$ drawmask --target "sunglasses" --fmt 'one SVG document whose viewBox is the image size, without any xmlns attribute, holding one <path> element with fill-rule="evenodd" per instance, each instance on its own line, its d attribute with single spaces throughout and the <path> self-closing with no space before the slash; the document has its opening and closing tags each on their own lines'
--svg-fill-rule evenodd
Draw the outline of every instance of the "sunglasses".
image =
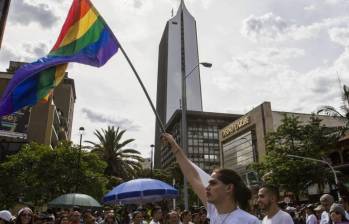
<svg viewBox="0 0 349 224">
<path fill-rule="evenodd" d="M 20 215 L 23 216 L 27 216 L 32 217 L 32 214 L 28 213 L 24 213 Z"/>
</svg>

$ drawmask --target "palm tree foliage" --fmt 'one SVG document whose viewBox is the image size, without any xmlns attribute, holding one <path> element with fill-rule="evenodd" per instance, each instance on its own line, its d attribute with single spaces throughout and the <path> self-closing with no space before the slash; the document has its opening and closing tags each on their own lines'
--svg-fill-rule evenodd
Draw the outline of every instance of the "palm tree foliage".
<svg viewBox="0 0 349 224">
<path fill-rule="evenodd" d="M 121 140 L 126 130 L 120 130 L 119 126 L 118 128 L 108 126 L 108 129 L 95 130 L 94 135 L 98 138 L 99 142 L 97 143 L 90 141 L 85 142 L 92 144 L 92 151 L 98 154 L 102 159 L 106 161 L 108 165 L 105 170 L 105 174 L 112 176 L 120 177 L 124 179 L 130 179 L 142 168 L 141 163 L 144 160 L 141 156 L 139 151 L 130 148 L 126 148 L 126 144 L 127 145 L 136 139 L 131 139 Z"/>
<path fill-rule="evenodd" d="M 325 114 L 325 115 L 337 117 L 346 121 L 346 126 L 342 128 L 342 134 L 346 134 L 344 133 L 349 130 L 349 90 L 348 86 L 344 85 L 343 86 L 343 91 L 341 95 L 342 101 L 341 103 L 340 110 L 337 110 L 335 107 L 331 106 L 323 106 L 318 109 L 317 113 L 320 114 Z"/>
</svg>

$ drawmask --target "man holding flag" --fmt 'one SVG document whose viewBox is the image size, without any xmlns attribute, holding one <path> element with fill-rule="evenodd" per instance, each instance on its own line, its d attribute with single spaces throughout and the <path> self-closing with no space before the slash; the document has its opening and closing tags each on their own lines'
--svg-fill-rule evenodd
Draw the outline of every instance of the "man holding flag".
<svg viewBox="0 0 349 224">
<path fill-rule="evenodd" d="M 237 173 L 229 169 L 220 169 L 214 170 L 210 176 L 203 171 L 189 160 L 181 148 L 169 133 L 162 134 L 162 139 L 170 145 L 172 151 L 175 156 L 184 176 L 187 178 L 193 189 L 207 209 L 208 215 L 211 224 L 260 224 L 259 220 L 254 216 L 243 210 L 248 210 L 248 202 L 251 197 L 251 193 Z"/>
</svg>

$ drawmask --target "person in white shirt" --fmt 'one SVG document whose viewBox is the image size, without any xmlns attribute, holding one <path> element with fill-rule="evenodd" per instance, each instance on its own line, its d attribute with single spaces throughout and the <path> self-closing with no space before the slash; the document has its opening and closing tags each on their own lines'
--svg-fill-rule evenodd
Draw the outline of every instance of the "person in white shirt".
<svg viewBox="0 0 349 224">
<path fill-rule="evenodd" d="M 192 216 L 190 211 L 186 210 L 184 210 L 180 215 L 180 220 L 182 224 L 194 224 L 190 221 L 192 220 Z"/>
<path fill-rule="evenodd" d="M 154 207 L 151 212 L 152 219 L 149 224 L 160 224 L 160 220 L 162 219 L 162 211 L 160 207 Z"/>
<path fill-rule="evenodd" d="M 259 189 L 258 195 L 258 199 L 257 201 L 260 208 L 265 212 L 266 216 L 262 219 L 262 224 L 294 224 L 292 218 L 288 213 L 281 210 L 278 205 L 279 197 L 279 193 L 278 188 L 272 185 L 265 185 Z"/>
<path fill-rule="evenodd" d="M 3 224 L 10 224 L 14 219 L 14 218 L 11 213 L 7 210 L 3 210 L 1 211 L 0 212 L 0 223 Z"/>
<path fill-rule="evenodd" d="M 229 169 L 220 169 L 214 170 L 210 177 L 190 161 L 179 145 L 177 144 L 172 135 L 166 133 L 162 134 L 162 139 L 170 145 L 171 150 L 175 156 L 183 174 L 191 185 L 194 191 L 200 199 L 207 209 L 208 216 L 210 219 L 210 223 L 217 224 L 259 224 L 259 220 L 254 216 L 243 210 L 248 208 L 249 203 L 248 202 L 251 197 L 251 193 L 237 173 Z M 208 184 L 207 186 L 204 179 L 209 178 Z"/>
<path fill-rule="evenodd" d="M 342 205 L 341 204 L 333 203 L 331 206 L 329 213 L 330 213 L 331 224 L 341 223 L 344 224 L 344 223 L 349 224 L 348 219 L 346 219 L 345 212 L 345 211 Z"/>
<path fill-rule="evenodd" d="M 318 221 L 314 213 L 314 206 L 312 204 L 308 204 L 310 205 L 307 205 L 305 210 L 306 214 L 306 224 L 317 224 L 318 222 Z"/>
<path fill-rule="evenodd" d="M 168 213 L 168 222 L 166 223 L 171 224 L 180 224 L 180 220 L 179 215 L 177 211 L 172 211 Z"/>
<path fill-rule="evenodd" d="M 334 197 L 329 194 L 325 194 L 320 197 L 320 202 L 324 210 L 321 214 L 320 224 L 328 224 L 330 221 L 330 217 L 329 212 L 330 208 L 334 201 Z"/>
<path fill-rule="evenodd" d="M 132 213 L 132 220 L 131 224 L 143 224 L 141 223 L 145 220 L 144 219 L 143 215 L 141 211 L 136 211 Z"/>
<path fill-rule="evenodd" d="M 345 211 L 345 215 L 347 220 L 349 220 L 349 212 L 348 214 L 349 207 L 349 203 L 347 193 L 348 195 L 349 191 L 348 194 L 346 191 L 346 195 L 341 195 L 341 198 L 339 199 L 339 203 L 342 204 L 343 207 Z"/>
</svg>

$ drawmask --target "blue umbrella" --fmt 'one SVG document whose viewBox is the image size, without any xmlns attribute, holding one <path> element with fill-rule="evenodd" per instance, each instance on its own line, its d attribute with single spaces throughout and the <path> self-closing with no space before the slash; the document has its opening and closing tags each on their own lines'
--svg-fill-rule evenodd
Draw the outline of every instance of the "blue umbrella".
<svg viewBox="0 0 349 224">
<path fill-rule="evenodd" d="M 126 182 L 119 185 L 115 187 L 108 193 L 103 197 L 102 202 L 106 204 L 117 204 L 115 203 L 124 204 L 139 204 L 141 205 L 145 203 L 152 202 L 160 201 L 164 199 L 169 199 L 178 197 L 178 191 L 170 185 L 159 180 L 145 178 L 143 179 L 137 179 Z"/>
</svg>

